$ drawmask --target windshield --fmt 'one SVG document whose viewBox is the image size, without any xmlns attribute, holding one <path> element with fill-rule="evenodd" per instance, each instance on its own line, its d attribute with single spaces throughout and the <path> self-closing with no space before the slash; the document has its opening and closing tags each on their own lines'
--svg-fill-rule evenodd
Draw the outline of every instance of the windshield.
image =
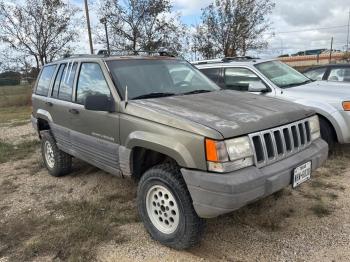
<svg viewBox="0 0 350 262">
<path fill-rule="evenodd" d="M 279 61 L 268 61 L 270 62 L 265 62 L 255 65 L 255 66 L 259 71 L 276 85 L 281 88 L 286 88 L 300 85 L 305 84 L 312 81 L 305 76 L 289 66 Z"/>
<path fill-rule="evenodd" d="M 131 59 L 129 60 L 120 60 L 108 61 L 107 63 L 113 78 L 122 96 L 124 97 L 126 86 L 128 87 L 128 99 L 134 99 L 158 97 L 185 94 L 215 91 L 220 89 L 219 87 L 191 65 L 185 61 L 177 60 Z"/>
</svg>

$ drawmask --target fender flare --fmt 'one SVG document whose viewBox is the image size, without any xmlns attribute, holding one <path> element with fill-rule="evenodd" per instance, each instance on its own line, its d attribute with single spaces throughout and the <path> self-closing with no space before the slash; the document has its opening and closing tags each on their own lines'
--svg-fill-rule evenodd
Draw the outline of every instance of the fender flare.
<svg viewBox="0 0 350 262">
<path fill-rule="evenodd" d="M 136 147 L 140 147 L 158 152 L 174 159 L 180 167 L 195 168 L 195 162 L 191 155 L 186 146 L 172 139 L 167 136 L 143 131 L 135 131 L 130 134 L 126 140 L 125 146 L 131 150 Z"/>
</svg>

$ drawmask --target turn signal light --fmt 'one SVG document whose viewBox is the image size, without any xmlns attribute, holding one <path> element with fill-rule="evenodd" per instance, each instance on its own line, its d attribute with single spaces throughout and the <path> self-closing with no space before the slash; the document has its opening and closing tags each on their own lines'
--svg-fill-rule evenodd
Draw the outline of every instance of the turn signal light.
<svg viewBox="0 0 350 262">
<path fill-rule="evenodd" d="M 344 111 L 350 111 L 350 101 L 344 101 L 342 104 Z"/>
</svg>

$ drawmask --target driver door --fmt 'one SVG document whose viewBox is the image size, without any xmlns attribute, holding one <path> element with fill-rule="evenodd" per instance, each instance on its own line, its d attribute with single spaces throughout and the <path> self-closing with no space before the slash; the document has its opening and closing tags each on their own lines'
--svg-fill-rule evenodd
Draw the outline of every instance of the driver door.
<svg viewBox="0 0 350 262">
<path fill-rule="evenodd" d="M 112 97 L 109 87 L 100 64 L 96 62 L 82 62 L 79 69 L 79 73 L 76 84 L 76 90 L 74 98 L 74 103 L 70 109 L 72 117 L 72 129 L 71 136 L 73 151 L 82 159 L 111 173 L 118 173 L 119 165 L 119 114 L 116 112 L 107 112 L 86 110 L 84 107 L 85 100 L 88 95 L 99 94 L 103 94 Z"/>
</svg>

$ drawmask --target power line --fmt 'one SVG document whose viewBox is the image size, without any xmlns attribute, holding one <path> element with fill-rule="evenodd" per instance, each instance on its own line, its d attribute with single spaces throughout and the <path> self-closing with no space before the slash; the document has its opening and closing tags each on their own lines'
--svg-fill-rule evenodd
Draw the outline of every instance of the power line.
<svg viewBox="0 0 350 262">
<path fill-rule="evenodd" d="M 298 30 L 290 31 L 275 32 L 265 33 L 268 34 L 283 34 L 294 33 L 305 32 L 319 30 L 324 30 L 337 28 L 341 28 L 348 27 L 348 25 L 341 25 L 337 26 L 326 27 L 318 28 L 314 28 Z"/>
</svg>

